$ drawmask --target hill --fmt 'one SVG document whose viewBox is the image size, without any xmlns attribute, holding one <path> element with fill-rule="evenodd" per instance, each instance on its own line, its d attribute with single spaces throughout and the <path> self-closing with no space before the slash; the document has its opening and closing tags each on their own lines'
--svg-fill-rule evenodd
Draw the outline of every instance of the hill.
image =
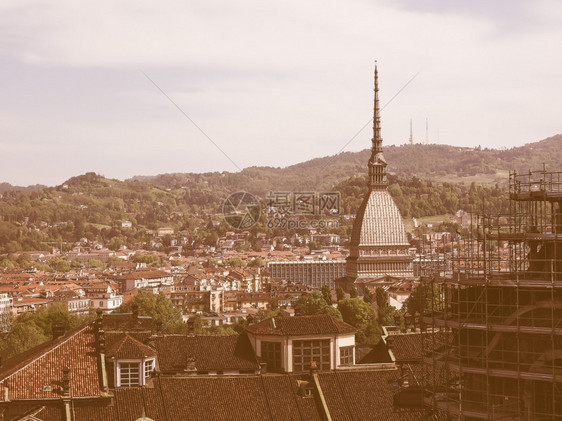
<svg viewBox="0 0 562 421">
<path fill-rule="evenodd" d="M 417 177 L 438 182 L 464 183 L 469 184 L 473 181 L 482 184 L 506 183 L 509 169 L 524 172 L 542 168 L 544 163 L 549 170 L 556 170 L 562 160 L 562 135 L 557 135 L 538 142 L 503 150 L 474 148 L 466 148 L 435 144 L 427 145 L 419 144 L 384 147 L 384 152 L 388 162 L 390 173 L 402 178 Z M 311 160 L 283 168 L 263 167 L 248 167 L 237 173 L 221 172 L 199 174 L 189 173 L 164 174 L 151 177 L 136 177 L 132 179 L 147 181 L 166 188 L 175 188 L 186 187 L 206 189 L 211 185 L 213 189 L 232 191 L 244 190 L 262 196 L 269 191 L 294 191 L 310 189 L 322 190 L 329 189 L 346 178 L 364 174 L 371 151 L 367 149 L 359 152 L 346 152 L 331 156 Z"/>
<path fill-rule="evenodd" d="M 230 228 L 224 223 L 216 224 L 211 221 L 224 222 L 221 212 L 224 200 L 233 192 L 248 191 L 257 195 L 265 209 L 268 191 L 339 191 L 342 195 L 342 214 L 355 213 L 366 190 L 365 174 L 370 151 L 348 152 L 329 157 L 319 158 L 284 168 L 251 167 L 237 173 L 165 174 L 152 177 L 138 177 L 122 181 L 103 177 L 94 173 L 73 177 L 60 186 L 35 189 L 8 189 L 0 194 L 0 254 L 26 250 L 46 250 L 54 243 L 70 245 L 86 237 L 90 243 L 97 241 L 115 249 L 122 245 L 132 248 L 139 244 L 150 245 L 154 238 L 152 232 L 161 226 L 171 226 L 194 246 L 202 243 L 211 245 Z M 491 212 L 505 211 L 506 195 L 501 183 L 505 183 L 507 170 L 513 168 L 519 171 L 541 168 L 544 161 L 548 170 L 557 170 L 562 159 L 562 136 L 558 135 L 540 142 L 506 150 L 460 148 L 442 145 L 408 145 L 387 147 L 385 152 L 391 171 L 389 190 L 405 218 L 453 214 L 458 209 L 479 212 L 485 207 Z M 351 230 L 351 221 L 342 219 L 338 233 L 345 238 Z M 252 238 L 268 229 L 262 221 L 251 229 Z M 274 229 L 270 234 L 287 236 L 292 234 Z M 122 221 L 129 221 L 133 227 L 123 226 Z"/>
</svg>

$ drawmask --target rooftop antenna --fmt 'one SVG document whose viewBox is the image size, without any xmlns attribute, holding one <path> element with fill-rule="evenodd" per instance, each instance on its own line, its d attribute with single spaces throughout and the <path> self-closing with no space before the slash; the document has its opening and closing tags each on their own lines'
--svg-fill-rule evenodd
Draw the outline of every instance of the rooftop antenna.
<svg viewBox="0 0 562 421">
<path fill-rule="evenodd" d="M 412 123 L 412 119 L 410 119 L 410 129 L 409 144 L 412 145 L 413 145 L 414 141 L 413 143 L 413 136 Z"/>
</svg>

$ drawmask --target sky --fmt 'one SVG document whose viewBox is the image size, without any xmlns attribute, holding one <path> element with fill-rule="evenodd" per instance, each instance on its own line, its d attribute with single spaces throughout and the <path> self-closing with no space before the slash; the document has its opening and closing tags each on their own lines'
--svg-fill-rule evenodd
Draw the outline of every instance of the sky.
<svg viewBox="0 0 562 421">
<path fill-rule="evenodd" d="M 383 145 L 407 143 L 412 119 L 414 141 L 472 147 L 511 148 L 561 133 L 562 75 L 562 2 L 555 0 L 423 0 L 350 0 L 346 1 L 320 0 L 272 2 L 257 0 L 170 0 L 165 2 L 142 0 L 2 0 L 0 6 L 0 181 L 18 185 L 42 184 L 58 185 L 73 176 L 92 171 L 107 177 L 125 179 L 134 176 L 178 172 L 234 171 L 250 166 L 282 167 L 318 157 L 369 148 L 372 133 L 374 62 L 378 62 Z"/>
</svg>

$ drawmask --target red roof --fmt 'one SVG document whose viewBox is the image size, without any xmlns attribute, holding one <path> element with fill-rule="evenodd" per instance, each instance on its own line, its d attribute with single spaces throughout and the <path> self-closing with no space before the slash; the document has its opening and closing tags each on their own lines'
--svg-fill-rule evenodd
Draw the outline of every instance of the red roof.
<svg viewBox="0 0 562 421">
<path fill-rule="evenodd" d="M 142 359 L 148 357 L 153 357 L 157 354 L 154 349 L 142 343 L 128 334 L 124 334 L 121 338 L 114 342 L 112 346 L 107 351 L 107 356 L 119 359 Z"/>
<path fill-rule="evenodd" d="M 209 371 L 259 370 L 259 366 L 257 362 L 251 345 L 246 335 L 204 335 L 200 336 L 168 335 L 155 337 L 151 344 L 157 350 L 159 366 L 162 372 L 168 372 L 182 370 L 186 367 L 187 359 L 194 358 L 196 370 Z"/>
<path fill-rule="evenodd" d="M 259 323 L 248 326 L 246 330 L 252 334 L 263 335 L 290 336 L 300 336 L 330 334 L 336 334 L 355 333 L 356 329 L 352 326 L 329 315 L 325 314 L 289 317 L 278 317 L 267 319 Z"/>
<path fill-rule="evenodd" d="M 0 374 L 0 390 L 5 386 L 9 387 L 9 400 L 34 399 L 61 399 L 61 382 L 63 375 L 63 368 L 68 366 L 72 396 L 87 397 L 100 396 L 102 392 L 98 375 L 98 362 L 95 344 L 94 331 L 92 325 L 87 325 L 54 341 L 48 342 L 4 362 Z M 4 398 L 4 394 L 0 394 L 0 403 Z"/>
</svg>

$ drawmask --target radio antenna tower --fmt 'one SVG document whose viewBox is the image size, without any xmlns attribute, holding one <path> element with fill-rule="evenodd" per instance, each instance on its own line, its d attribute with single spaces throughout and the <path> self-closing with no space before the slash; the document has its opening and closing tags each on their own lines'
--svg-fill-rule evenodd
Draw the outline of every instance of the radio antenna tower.
<svg viewBox="0 0 562 421">
<path fill-rule="evenodd" d="M 412 145 L 413 145 L 414 141 L 413 140 L 413 136 L 412 123 L 412 119 L 410 119 L 410 127 L 409 144 Z"/>
</svg>

